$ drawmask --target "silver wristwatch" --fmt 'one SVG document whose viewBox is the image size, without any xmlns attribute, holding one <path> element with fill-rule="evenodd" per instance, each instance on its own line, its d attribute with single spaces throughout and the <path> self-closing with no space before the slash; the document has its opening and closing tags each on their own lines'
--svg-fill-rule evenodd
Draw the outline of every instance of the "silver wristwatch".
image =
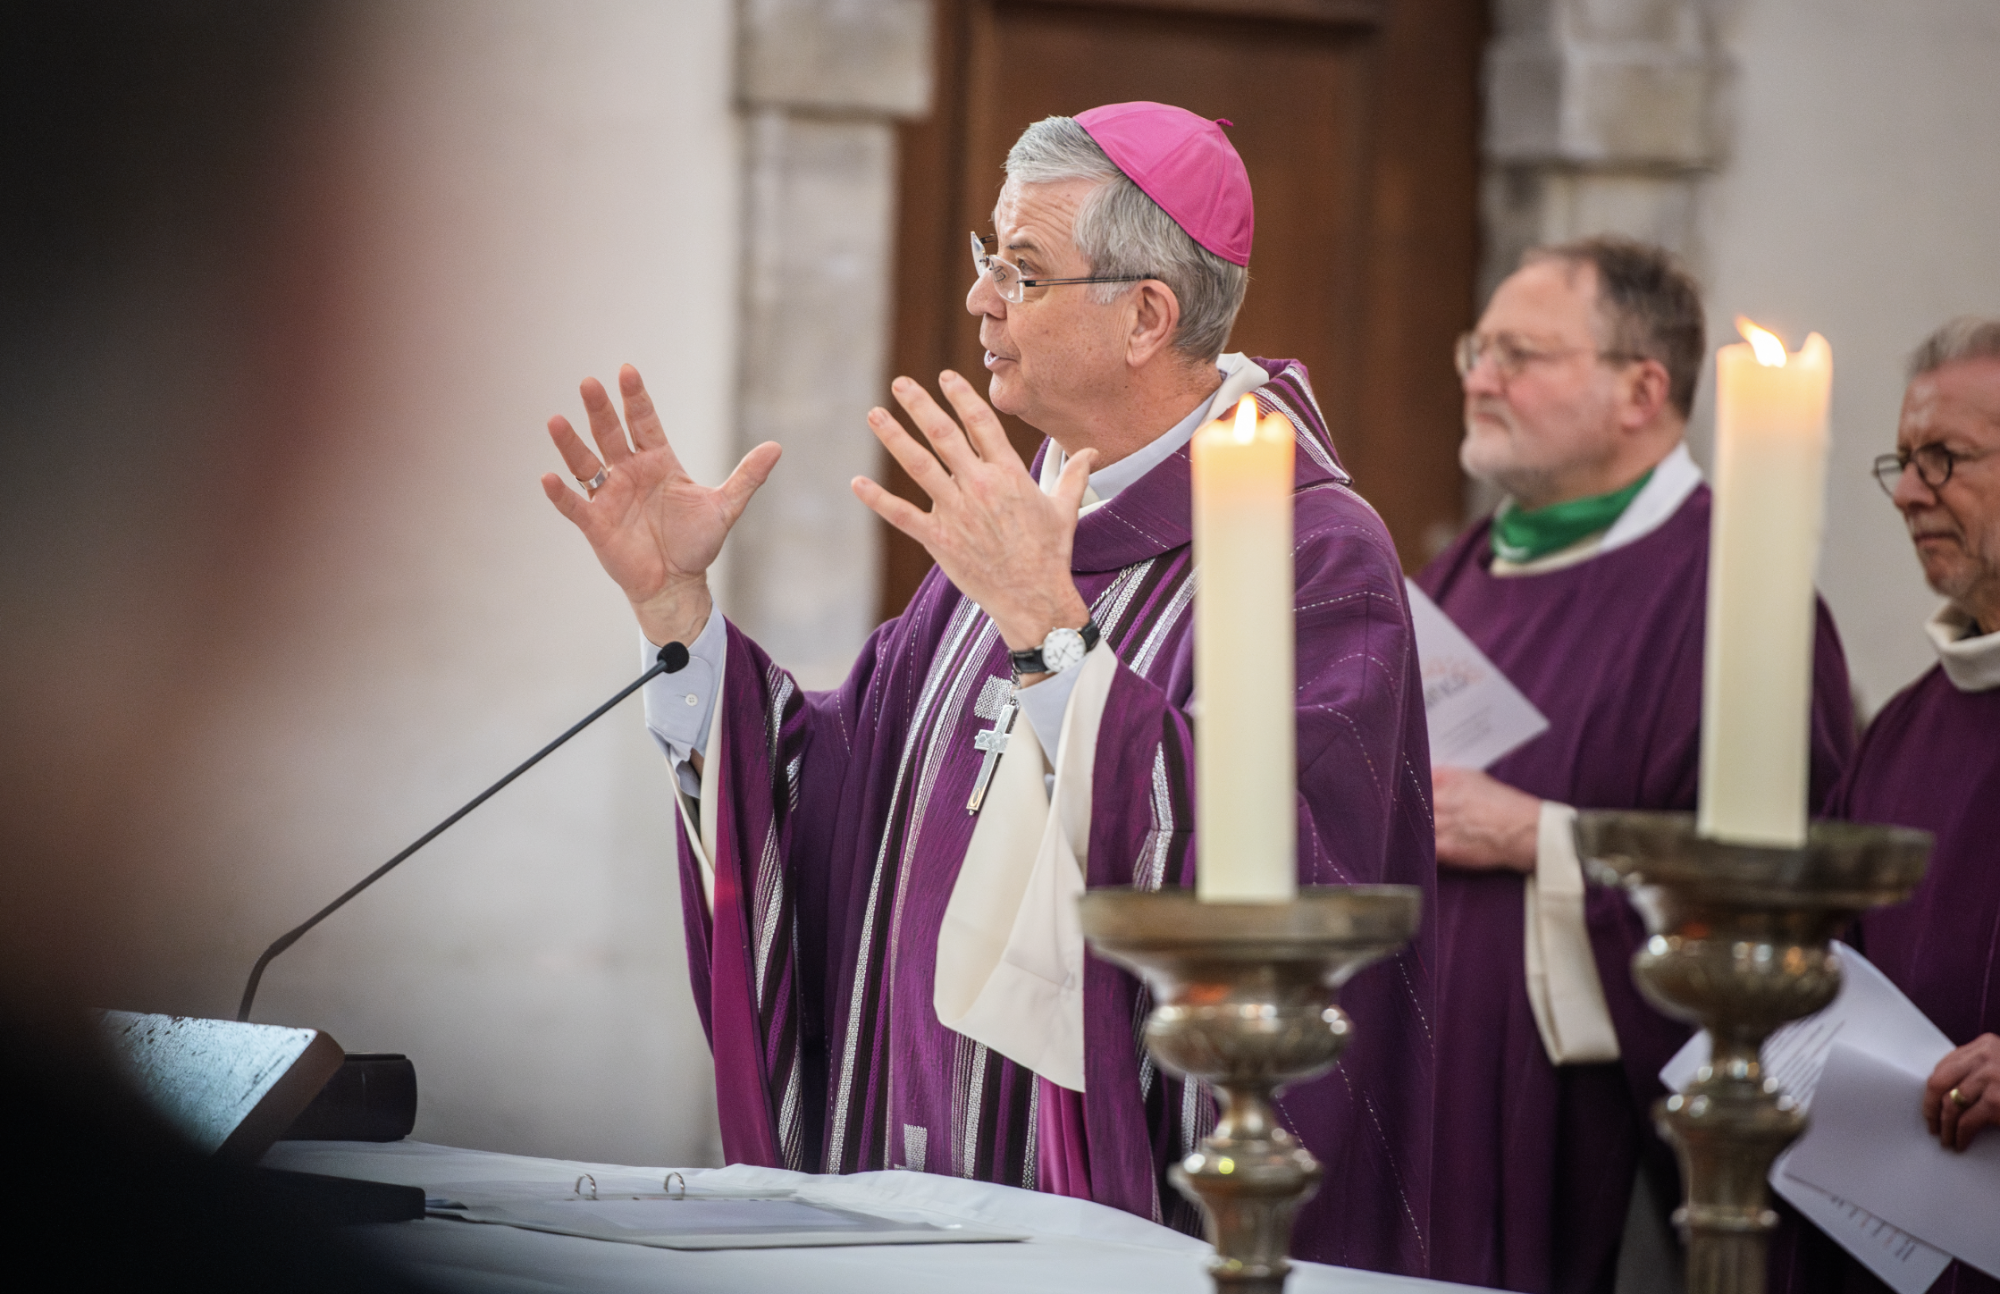
<svg viewBox="0 0 2000 1294">
<path fill-rule="evenodd" d="M 1052 630 L 1038 647 L 1010 653 L 1010 662 L 1015 677 L 1045 673 L 1059 673 L 1081 664 L 1086 654 L 1099 640 L 1100 632 L 1093 619 L 1087 619 L 1082 629 L 1058 628 Z"/>
</svg>

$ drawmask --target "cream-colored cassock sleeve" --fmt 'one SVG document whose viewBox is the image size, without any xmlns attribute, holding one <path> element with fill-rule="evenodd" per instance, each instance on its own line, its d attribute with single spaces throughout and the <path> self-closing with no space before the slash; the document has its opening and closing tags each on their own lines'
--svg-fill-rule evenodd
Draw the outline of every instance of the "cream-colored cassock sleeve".
<svg viewBox="0 0 2000 1294">
<path fill-rule="evenodd" d="M 1118 661 L 1107 644 L 1087 653 L 1064 714 L 1052 797 L 1044 776 L 1047 760 L 1029 722 L 1017 720 L 1001 757 L 943 919 L 938 939 L 933 1006 L 941 1023 L 1067 1089 L 1084 1091 L 1083 987 L 1085 951 L 1077 902 L 1084 892 L 1098 730 Z"/>
<path fill-rule="evenodd" d="M 1619 1059 L 1618 1041 L 1598 975 L 1585 917 L 1583 873 L 1572 830 L 1576 814 L 1572 807 L 1544 800 L 1538 825 L 1536 871 L 1525 881 L 1525 973 L 1529 1002 L 1551 1064 L 1601 1062 Z"/>
</svg>

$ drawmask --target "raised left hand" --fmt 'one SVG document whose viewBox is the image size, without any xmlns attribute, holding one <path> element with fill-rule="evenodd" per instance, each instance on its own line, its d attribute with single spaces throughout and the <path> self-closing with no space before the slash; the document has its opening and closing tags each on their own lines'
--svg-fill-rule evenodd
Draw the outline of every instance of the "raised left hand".
<svg viewBox="0 0 2000 1294">
<path fill-rule="evenodd" d="M 1531 875 L 1536 869 L 1541 800 L 1476 770 L 1441 766 L 1432 768 L 1437 861 L 1440 865 L 1475 870 L 1507 869 Z"/>
<path fill-rule="evenodd" d="M 995 412 L 962 376 L 945 370 L 938 383 L 961 421 L 955 421 L 915 381 L 899 376 L 892 385 L 893 394 L 937 452 L 935 459 L 884 408 L 871 409 L 867 421 L 882 444 L 933 502 L 926 512 L 863 476 L 853 479 L 855 495 L 888 523 L 920 542 L 955 586 L 988 613 L 1011 651 L 1037 647 L 1055 627 L 1081 628 L 1090 613 L 1075 585 L 1069 564 L 1079 508 L 1096 454 L 1087 448 L 1067 461 L 1054 494 L 1044 494 L 1007 438 Z"/>
<path fill-rule="evenodd" d="M 1965 1150 L 1974 1136 L 1983 1129 L 2000 1122 L 2000 1037 L 1989 1032 L 1952 1051 L 1937 1065 L 1926 1085 L 1922 1111 L 1929 1129 L 1946 1149 Z"/>
</svg>

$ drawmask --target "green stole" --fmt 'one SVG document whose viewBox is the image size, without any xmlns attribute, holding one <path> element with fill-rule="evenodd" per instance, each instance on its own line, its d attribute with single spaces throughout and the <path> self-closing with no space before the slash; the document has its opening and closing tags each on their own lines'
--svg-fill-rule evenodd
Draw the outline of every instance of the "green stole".
<svg viewBox="0 0 2000 1294">
<path fill-rule="evenodd" d="M 1564 501 L 1534 510 L 1520 510 L 1511 499 L 1503 503 L 1494 516 L 1490 535 L 1492 551 L 1497 558 L 1516 565 L 1525 564 L 1572 545 L 1611 526 L 1651 478 L 1651 469 L 1625 488 L 1600 495 Z"/>
</svg>

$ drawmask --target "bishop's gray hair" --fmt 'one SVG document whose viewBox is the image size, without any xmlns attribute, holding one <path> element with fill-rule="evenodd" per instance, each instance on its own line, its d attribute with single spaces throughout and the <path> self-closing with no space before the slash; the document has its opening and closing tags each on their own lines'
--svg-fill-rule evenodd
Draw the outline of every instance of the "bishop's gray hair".
<svg viewBox="0 0 2000 1294">
<path fill-rule="evenodd" d="M 1071 234 L 1075 247 L 1089 260 L 1092 275 L 1151 277 L 1167 284 L 1182 311 L 1171 345 L 1190 360 L 1213 361 L 1223 350 L 1247 289 L 1248 271 L 1203 248 L 1111 161 L 1101 148 L 1073 118 L 1053 115 L 1029 126 L 1009 151 L 1004 170 L 1017 183 L 1045 184 L 1082 179 L 1100 182 L 1080 206 Z M 1086 287 L 1098 304 L 1108 304 L 1133 285 L 1112 283 Z"/>
<path fill-rule="evenodd" d="M 1967 315 L 1955 318 L 1940 327 L 1922 342 L 1912 354 L 1909 367 L 1909 376 L 1911 380 L 1956 361 L 1983 358 L 2000 358 L 2000 318 Z"/>
</svg>

